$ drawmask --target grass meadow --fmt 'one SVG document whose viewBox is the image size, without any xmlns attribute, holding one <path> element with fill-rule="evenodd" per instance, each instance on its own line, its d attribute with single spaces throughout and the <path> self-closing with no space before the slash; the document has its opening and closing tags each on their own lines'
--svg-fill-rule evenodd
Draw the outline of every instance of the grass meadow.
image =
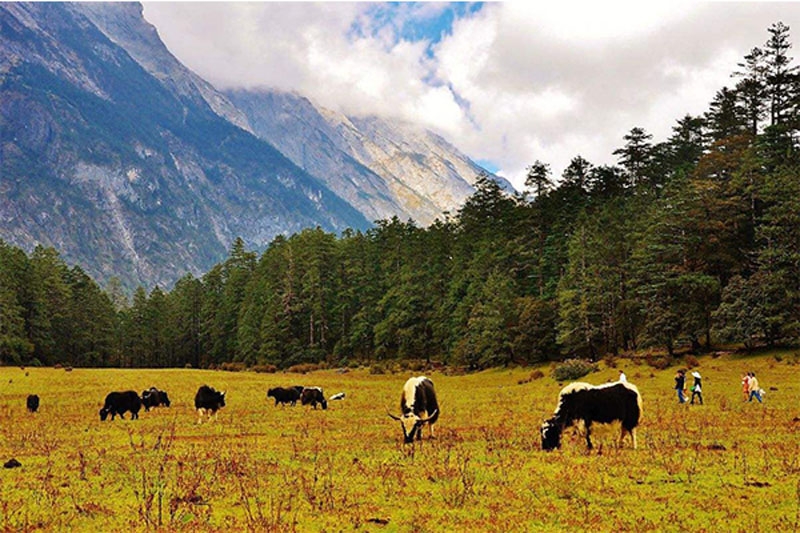
<svg viewBox="0 0 800 533">
<path fill-rule="evenodd" d="M 529 380 L 534 369 L 501 369 L 460 376 L 427 373 L 436 385 L 441 411 L 435 439 L 404 447 L 400 427 L 386 415 L 387 409 L 397 414 L 401 388 L 412 372 L 372 375 L 366 370 L 314 372 L 306 375 L 182 370 L 0 368 L 0 463 L 15 457 L 23 467 L 0 470 L 0 531 L 416 531 L 795 531 L 800 523 L 800 390 L 798 356 L 774 353 L 751 358 L 729 354 L 698 359 L 704 379 L 705 406 L 678 405 L 673 388 L 674 367 L 662 371 L 621 360 L 617 363 L 643 394 L 644 412 L 637 450 L 616 447 L 619 426 L 595 426 L 591 453 L 577 431 L 567 431 L 561 450 L 549 453 L 540 450 L 539 425 L 554 410 L 560 386 L 543 366 L 544 378 Z M 99 421 L 98 413 L 106 393 L 115 390 L 143 390 L 152 386 L 168 391 L 173 407 L 140 412 L 140 420 Z M 345 400 L 330 402 L 329 410 L 275 406 L 265 395 L 270 386 L 323 386 L 326 396 L 345 391 Z M 215 421 L 198 425 L 193 406 L 194 393 L 202 383 L 227 391 L 227 404 Z M 746 370 L 755 371 L 767 393 L 764 404 L 743 402 L 739 377 Z M 583 380 L 597 384 L 617 378 L 618 369 L 602 366 Z M 30 392 L 41 396 L 40 413 L 28 414 L 24 401 Z"/>
</svg>

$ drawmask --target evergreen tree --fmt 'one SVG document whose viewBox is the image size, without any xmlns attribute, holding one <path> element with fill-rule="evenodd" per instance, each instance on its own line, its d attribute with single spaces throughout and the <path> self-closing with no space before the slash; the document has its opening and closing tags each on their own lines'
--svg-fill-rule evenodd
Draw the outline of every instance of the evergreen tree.
<svg viewBox="0 0 800 533">
<path fill-rule="evenodd" d="M 766 93 L 769 100 L 770 126 L 786 125 L 790 118 L 791 110 L 793 81 L 798 67 L 791 66 L 792 58 L 787 54 L 792 46 L 789 37 L 789 27 L 781 22 L 776 22 L 768 30 L 770 36 L 765 45 L 763 51 L 765 76 L 764 77 Z"/>
<path fill-rule="evenodd" d="M 766 99 L 767 95 L 766 86 L 766 67 L 764 63 L 764 51 L 756 46 L 745 57 L 743 62 L 737 65 L 743 70 L 735 72 L 733 76 L 741 78 L 736 87 L 736 92 L 746 117 L 750 134 L 754 136 L 758 135 L 760 122 L 763 118 L 766 108 Z"/>
<path fill-rule="evenodd" d="M 613 155 L 619 156 L 619 163 L 626 171 L 629 177 L 630 182 L 634 187 L 638 188 L 649 183 L 647 171 L 652 162 L 653 156 L 653 147 L 650 142 L 652 135 L 647 133 L 643 128 L 638 127 L 634 127 L 623 138 L 626 142 L 625 146 L 613 151 Z"/>
<path fill-rule="evenodd" d="M 537 160 L 527 169 L 525 184 L 526 188 L 532 190 L 535 198 L 542 198 L 548 194 L 553 188 L 553 183 L 550 177 L 551 171 L 549 165 Z"/>
<path fill-rule="evenodd" d="M 741 105 L 736 92 L 725 87 L 718 91 L 710 104 L 705 116 L 709 134 L 713 142 L 718 142 L 736 136 L 743 134 L 747 131 L 747 121 L 745 109 Z"/>
</svg>

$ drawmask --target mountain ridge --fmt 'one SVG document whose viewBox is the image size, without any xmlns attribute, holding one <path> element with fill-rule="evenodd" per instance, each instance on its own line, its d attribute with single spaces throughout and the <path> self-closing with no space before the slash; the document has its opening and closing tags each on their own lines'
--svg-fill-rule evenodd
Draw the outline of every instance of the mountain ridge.
<svg viewBox="0 0 800 533">
<path fill-rule="evenodd" d="M 118 276 L 126 286 L 169 286 L 186 273 L 201 275 L 225 257 L 234 239 L 241 236 L 248 247 L 260 251 L 276 236 L 318 226 L 328 231 L 369 228 L 372 221 L 396 216 L 426 225 L 447 211 L 457 209 L 473 190 L 468 180 L 485 171 L 440 137 L 416 127 L 375 117 L 347 116 L 319 106 L 295 93 L 221 92 L 186 67 L 167 50 L 154 27 L 143 18 L 140 3 L 96 3 L 60 4 L 13 3 L 0 6 L 0 238 L 29 251 L 36 245 L 54 246 L 68 262 L 80 265 L 102 283 Z"/>
</svg>

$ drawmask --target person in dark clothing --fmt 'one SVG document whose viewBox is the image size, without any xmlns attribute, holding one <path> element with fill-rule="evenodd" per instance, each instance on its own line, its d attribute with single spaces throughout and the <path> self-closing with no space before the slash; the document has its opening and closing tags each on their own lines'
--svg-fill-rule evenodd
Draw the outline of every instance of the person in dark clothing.
<svg viewBox="0 0 800 533">
<path fill-rule="evenodd" d="M 699 403 L 703 406 L 703 400 L 701 384 L 702 379 L 700 374 L 696 371 L 692 372 L 692 376 L 694 379 L 693 385 L 691 388 L 692 391 L 691 404 L 695 404 L 695 397 L 697 396 L 699 399 Z"/>
<path fill-rule="evenodd" d="M 677 391 L 678 399 L 681 404 L 686 402 L 686 399 L 684 395 L 685 383 L 685 370 L 678 370 L 675 377 L 675 388 Z"/>
</svg>

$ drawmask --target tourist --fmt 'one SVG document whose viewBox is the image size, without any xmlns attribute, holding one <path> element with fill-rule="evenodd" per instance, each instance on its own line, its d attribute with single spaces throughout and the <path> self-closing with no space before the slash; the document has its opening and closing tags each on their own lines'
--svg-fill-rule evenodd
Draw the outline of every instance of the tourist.
<svg viewBox="0 0 800 533">
<path fill-rule="evenodd" d="M 703 406 L 703 400 L 701 384 L 701 375 L 696 371 L 692 372 L 692 376 L 694 380 L 691 390 L 692 391 L 691 404 L 695 404 L 695 397 L 697 396 L 699 399 L 699 403 Z"/>
<path fill-rule="evenodd" d="M 681 404 L 687 402 L 684 394 L 685 390 L 685 370 L 678 370 L 675 377 L 675 388 L 677 391 L 678 399 Z"/>
<path fill-rule="evenodd" d="M 752 400 L 754 396 L 761 404 L 762 402 L 763 390 L 760 388 L 758 380 L 756 377 L 754 372 L 750 372 L 749 387 L 750 393 L 748 402 Z"/>
</svg>

